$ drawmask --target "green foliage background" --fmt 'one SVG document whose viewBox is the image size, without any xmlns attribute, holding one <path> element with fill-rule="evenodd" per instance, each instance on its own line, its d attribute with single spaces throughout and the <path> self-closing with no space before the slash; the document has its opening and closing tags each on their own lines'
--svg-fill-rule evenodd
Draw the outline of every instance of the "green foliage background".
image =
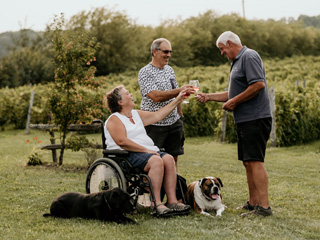
<svg viewBox="0 0 320 240">
<path fill-rule="evenodd" d="M 171 19 L 163 21 L 159 26 L 155 27 L 138 25 L 125 13 L 104 8 L 97 8 L 87 12 L 85 11 L 71 17 L 67 23 L 65 31 L 82 31 L 96 39 L 100 46 L 96 53 L 97 60 L 93 65 L 97 67 L 96 76 L 105 76 L 112 73 L 123 73 L 130 70 L 138 71 L 142 67 L 151 59 L 150 52 L 150 45 L 155 38 L 166 37 L 171 41 L 174 53 L 170 61 L 171 65 L 180 67 L 211 66 L 218 66 L 225 63 L 225 59 L 220 54 L 215 45 L 215 41 L 222 32 L 230 30 L 238 34 L 243 44 L 258 51 L 263 58 L 283 58 L 298 55 L 307 55 L 320 56 L 320 29 L 309 22 L 317 23 L 318 19 L 308 18 L 303 16 L 298 20 L 288 19 L 276 20 L 247 20 L 235 14 L 221 16 L 211 10 L 197 16 L 182 20 L 180 19 L 175 20 Z M 0 87 L 15 87 L 27 84 L 47 83 L 54 80 L 53 74 L 54 70 L 50 63 L 53 59 L 52 45 L 48 37 L 49 28 L 36 38 L 25 29 L 20 32 L 20 37 L 9 49 L 9 53 L 0 59 Z M 0 49 L 3 48 L 0 41 Z"/>
<path fill-rule="evenodd" d="M 210 92 L 223 91 L 227 88 L 230 66 L 215 46 L 215 41 L 222 32 L 229 30 L 236 32 L 240 37 L 243 44 L 258 51 L 264 60 L 269 88 L 274 87 L 276 95 L 276 103 L 277 145 L 288 146 L 320 139 L 320 111 L 318 111 L 320 90 L 319 84 L 320 78 L 320 30 L 317 26 L 318 19 L 301 15 L 297 21 L 293 19 L 271 20 L 247 20 L 235 14 L 221 16 L 211 10 L 197 16 L 186 19 L 166 20 L 156 27 L 138 25 L 124 13 L 104 8 L 97 8 L 87 12 L 85 11 L 71 17 L 62 30 L 71 34 L 82 33 L 92 39 L 96 39 L 99 46 L 95 54 L 96 60 L 91 63 L 96 69 L 95 78 L 87 79 L 88 85 L 75 87 L 76 97 L 72 99 L 77 107 L 73 109 L 72 114 L 78 123 L 90 123 L 94 118 L 106 119 L 109 114 L 103 103 L 103 96 L 105 92 L 120 84 L 125 85 L 135 96 L 136 107 L 139 108 L 141 99 L 137 78 L 138 70 L 151 60 L 150 49 L 151 42 L 157 37 L 166 37 L 171 41 L 173 52 L 170 63 L 174 68 L 180 86 L 188 83 L 188 79 L 199 79 L 202 92 Z M 14 44 L 10 46 L 9 53 L 0 59 L 0 126 L 3 130 L 7 124 L 19 129 L 25 128 L 31 90 L 35 92 L 34 106 L 31 119 L 31 123 L 47 123 L 51 119 L 49 99 L 55 91 L 50 91 L 54 77 L 54 47 L 50 39 L 50 24 L 46 31 L 35 37 L 27 29 L 20 30 L 20 37 L 15 36 Z M 187 136 L 211 136 L 218 139 L 221 132 L 221 120 L 224 113 L 221 109 L 222 104 L 212 102 L 202 105 L 191 98 L 190 103 L 182 105 L 185 118 L 185 130 Z M 236 135 L 232 116 L 228 114 L 226 141 L 236 142 Z M 305 86 L 302 85 L 305 78 Z M 299 86 L 295 85 L 298 80 Z"/>
<path fill-rule="evenodd" d="M 320 112 L 318 108 L 320 104 L 320 57 L 295 57 L 281 59 L 264 60 L 269 90 L 273 86 L 276 96 L 276 116 L 277 146 L 289 146 L 320 139 Z M 35 92 L 34 106 L 32 110 L 31 123 L 47 123 L 49 119 L 48 96 L 49 84 L 20 87 L 15 89 L 4 88 L 0 90 L 0 124 L 4 129 L 4 126 L 10 124 L 17 128 L 24 128 L 28 109 L 31 90 Z M 79 116 L 78 123 L 89 123 L 96 118 L 104 120 L 110 115 L 104 103 L 103 95 L 117 85 L 122 84 L 132 93 L 135 99 L 136 108 L 140 108 L 141 95 L 137 77 L 138 71 L 129 71 L 119 74 L 111 74 L 105 77 L 94 78 L 100 84 L 100 88 L 94 89 L 79 87 L 84 97 L 80 100 L 87 108 L 88 114 L 84 113 Z M 210 102 L 205 104 L 198 103 L 191 95 L 190 104 L 183 104 L 183 110 L 185 117 L 185 131 L 187 136 L 211 136 L 215 138 L 219 137 L 223 112 L 221 103 Z M 229 63 L 215 67 L 206 67 L 174 68 L 179 85 L 187 84 L 189 79 L 199 79 L 201 92 L 209 92 L 224 91 L 228 85 Z M 227 124 L 227 141 L 236 142 L 236 135 L 234 127 L 233 117 L 229 113 Z"/>
</svg>

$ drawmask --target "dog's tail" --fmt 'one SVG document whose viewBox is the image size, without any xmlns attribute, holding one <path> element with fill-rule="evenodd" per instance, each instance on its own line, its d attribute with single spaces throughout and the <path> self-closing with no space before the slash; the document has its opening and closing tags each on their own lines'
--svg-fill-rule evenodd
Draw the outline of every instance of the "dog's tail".
<svg viewBox="0 0 320 240">
<path fill-rule="evenodd" d="M 49 213 L 45 213 L 44 215 L 43 213 L 43 217 L 48 217 L 53 216 Z"/>
</svg>

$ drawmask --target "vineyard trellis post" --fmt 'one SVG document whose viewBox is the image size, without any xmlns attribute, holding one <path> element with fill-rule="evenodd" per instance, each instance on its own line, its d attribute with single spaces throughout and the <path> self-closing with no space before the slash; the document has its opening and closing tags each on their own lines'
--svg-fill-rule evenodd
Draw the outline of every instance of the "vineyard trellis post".
<svg viewBox="0 0 320 240">
<path fill-rule="evenodd" d="M 33 105 L 34 93 L 34 91 L 32 90 L 30 99 L 28 112 L 26 126 L 26 134 L 29 134 L 29 126 L 31 118 L 31 113 Z"/>
<path fill-rule="evenodd" d="M 270 90 L 269 99 L 270 97 L 270 103 L 272 119 L 272 127 L 270 137 L 271 145 L 272 147 L 276 147 L 276 112 L 275 95 L 275 91 L 273 87 L 271 87 Z"/>
</svg>

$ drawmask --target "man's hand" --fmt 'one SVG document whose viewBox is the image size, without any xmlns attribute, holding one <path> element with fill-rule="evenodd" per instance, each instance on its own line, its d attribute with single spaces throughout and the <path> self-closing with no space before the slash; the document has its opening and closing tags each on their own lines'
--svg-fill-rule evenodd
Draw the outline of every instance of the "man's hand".
<svg viewBox="0 0 320 240">
<path fill-rule="evenodd" d="M 227 111 L 230 112 L 232 112 L 236 107 L 236 105 L 233 99 L 228 100 L 226 103 L 224 103 L 222 108 Z"/>
<path fill-rule="evenodd" d="M 195 97 L 197 101 L 202 102 L 200 103 L 205 103 L 210 100 L 209 99 L 209 98 L 207 94 L 203 93 L 198 93 Z"/>
</svg>

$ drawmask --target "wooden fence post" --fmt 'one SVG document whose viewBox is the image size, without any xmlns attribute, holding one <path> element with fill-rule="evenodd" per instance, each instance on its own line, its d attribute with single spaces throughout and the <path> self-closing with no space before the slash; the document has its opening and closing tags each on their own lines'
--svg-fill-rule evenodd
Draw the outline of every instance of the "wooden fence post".
<svg viewBox="0 0 320 240">
<path fill-rule="evenodd" d="M 276 147 L 276 112 L 275 95 L 275 91 L 273 87 L 271 87 L 270 90 L 270 103 L 272 119 L 272 127 L 270 136 L 271 144 L 272 147 Z"/>
<path fill-rule="evenodd" d="M 28 115 L 27 115 L 26 130 L 26 134 L 29 134 L 29 126 L 31 117 L 31 113 L 33 105 L 34 94 L 34 90 L 33 92 L 32 90 L 29 104 Z"/>
<path fill-rule="evenodd" d="M 55 137 L 54 132 L 53 130 L 49 130 L 50 138 L 50 140 L 51 144 L 55 144 Z M 58 162 L 57 161 L 57 153 L 56 149 L 53 149 L 52 152 L 52 158 L 54 163 Z"/>
<path fill-rule="evenodd" d="M 56 143 L 55 140 L 55 135 L 53 129 L 49 129 L 50 138 L 50 142 L 51 144 L 55 144 Z M 52 151 L 52 158 L 54 163 L 57 163 L 57 151 L 58 150 L 54 149 Z M 50 124 L 52 121 L 52 113 L 50 110 Z"/>
</svg>

